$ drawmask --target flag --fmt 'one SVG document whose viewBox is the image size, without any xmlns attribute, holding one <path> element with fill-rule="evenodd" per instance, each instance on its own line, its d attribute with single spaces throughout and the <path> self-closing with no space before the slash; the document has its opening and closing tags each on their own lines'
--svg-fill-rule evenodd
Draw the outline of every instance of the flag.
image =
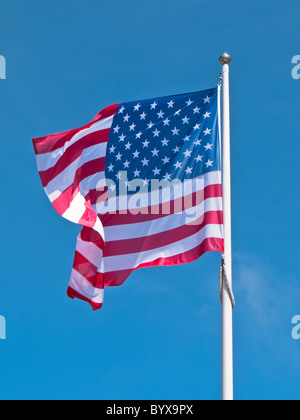
<svg viewBox="0 0 300 420">
<path fill-rule="evenodd" d="M 68 291 L 69 297 L 88 301 L 94 310 L 102 308 L 104 287 L 121 285 L 135 269 L 144 267 L 177 265 L 194 261 L 208 251 L 224 252 L 219 119 L 219 102 L 218 87 L 204 91 L 113 105 L 104 109 L 88 124 L 80 128 L 39 138 L 33 140 L 38 169 L 42 184 L 55 210 L 66 219 L 83 226 L 77 240 L 75 255 Z"/>
</svg>

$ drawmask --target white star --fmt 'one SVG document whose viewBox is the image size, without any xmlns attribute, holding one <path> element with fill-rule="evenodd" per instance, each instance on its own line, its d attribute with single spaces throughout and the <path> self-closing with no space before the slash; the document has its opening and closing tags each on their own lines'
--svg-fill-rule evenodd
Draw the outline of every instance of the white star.
<svg viewBox="0 0 300 420">
<path fill-rule="evenodd" d="M 206 112 L 203 116 L 205 119 L 208 118 L 210 118 L 211 112 L 210 113 Z"/>
<path fill-rule="evenodd" d="M 120 137 L 119 135 L 120 142 L 123 142 L 125 139 L 126 137 L 123 133 Z"/>
<path fill-rule="evenodd" d="M 128 122 L 130 117 L 130 116 L 128 113 L 124 118 L 124 122 Z"/>
<path fill-rule="evenodd" d="M 156 103 L 158 102 L 153 102 L 155 103 L 151 104 L 151 109 L 155 109 L 158 104 Z"/>
<path fill-rule="evenodd" d="M 134 111 L 139 111 L 139 108 L 142 106 L 138 103 L 135 107 L 134 105 Z"/>
<path fill-rule="evenodd" d="M 134 158 L 138 158 L 138 157 L 140 153 L 140 151 L 139 153 L 137 149 L 133 154 Z"/>
<path fill-rule="evenodd" d="M 188 107 L 189 106 L 194 103 L 193 102 L 193 100 L 192 102 L 190 98 L 186 103 Z"/>
<path fill-rule="evenodd" d="M 129 141 L 125 146 L 125 150 L 130 150 L 130 149 L 132 145 Z"/>
<path fill-rule="evenodd" d="M 197 139 L 194 143 L 195 146 L 200 146 L 201 145 L 201 141 L 203 140 Z"/>
<path fill-rule="evenodd" d="M 207 128 L 204 132 L 205 135 L 210 135 L 212 130 L 213 129 L 209 129 Z"/>
<path fill-rule="evenodd" d="M 142 135 L 142 132 L 138 132 L 140 133 L 136 134 L 136 139 L 140 139 Z"/>
<path fill-rule="evenodd" d="M 162 160 L 164 164 L 165 164 L 169 163 L 170 159 L 170 157 L 169 159 L 166 155 L 164 159 L 162 159 Z"/>
<path fill-rule="evenodd" d="M 138 171 L 137 168 L 134 172 L 134 176 L 137 177 L 139 177 L 141 171 Z"/>
<path fill-rule="evenodd" d="M 158 113 L 157 114 L 159 119 L 162 118 L 163 118 L 164 114 L 164 112 L 162 110 Z"/>
<path fill-rule="evenodd" d="M 157 150 L 156 148 L 152 151 L 150 152 L 153 154 L 153 158 L 155 156 L 158 156 L 159 150 Z"/>
<path fill-rule="evenodd" d="M 196 159 L 197 164 L 199 161 L 202 161 L 203 156 L 198 155 Z"/>
<path fill-rule="evenodd" d="M 179 110 L 175 112 L 176 117 L 178 114 L 178 117 L 181 111 L 181 109 L 179 109 Z"/>
<path fill-rule="evenodd" d="M 188 167 L 185 172 L 187 174 L 192 174 L 192 168 Z"/>
<path fill-rule="evenodd" d="M 194 108 L 193 112 L 194 110 L 194 114 L 197 114 L 195 113 L 199 114 L 200 113 L 200 109 L 201 108 L 198 107 Z"/>
<path fill-rule="evenodd" d="M 214 162 L 215 161 L 212 161 L 208 160 L 207 163 L 204 164 L 208 167 L 206 168 L 211 167 L 212 167 Z"/>
<path fill-rule="evenodd" d="M 198 124 L 197 123 L 194 127 L 194 131 L 199 130 L 200 129 L 200 125 Z"/>
<path fill-rule="evenodd" d="M 169 140 L 168 141 L 165 137 L 162 141 L 162 146 L 168 146 Z"/>
<path fill-rule="evenodd" d="M 143 186 L 147 186 L 146 185 L 148 186 L 150 181 L 146 178 L 143 180 Z"/>
<path fill-rule="evenodd" d="M 127 160 L 122 164 L 124 164 L 124 168 L 129 168 L 129 165 L 131 163 Z"/>
<path fill-rule="evenodd" d="M 204 99 L 204 103 L 210 103 L 211 98 L 208 96 L 205 98 Z"/>
<path fill-rule="evenodd" d="M 168 108 L 173 108 L 173 107 L 175 103 L 175 102 L 171 100 L 172 101 L 168 102 Z"/>
<path fill-rule="evenodd" d="M 130 131 L 134 131 L 134 130 L 136 126 L 134 123 L 129 127 L 130 129 Z"/>
<path fill-rule="evenodd" d="M 187 150 L 183 153 L 187 159 L 187 157 L 191 157 L 191 155 L 192 151 Z"/>
<path fill-rule="evenodd" d="M 173 133 L 173 137 L 174 135 L 178 135 L 178 134 L 180 130 L 175 127 L 173 130 L 171 130 Z"/>
<path fill-rule="evenodd" d="M 160 131 L 158 131 L 157 128 L 154 132 L 153 130 L 154 137 L 159 137 Z"/>
<path fill-rule="evenodd" d="M 147 147 L 147 149 L 150 142 L 147 140 L 146 140 L 142 143 L 144 148 Z"/>
<path fill-rule="evenodd" d="M 149 160 L 148 161 L 145 157 L 141 162 L 143 165 L 144 166 L 148 166 Z"/>
<path fill-rule="evenodd" d="M 180 150 L 178 146 L 176 146 L 174 150 L 173 148 L 173 152 L 175 153 L 178 153 Z"/>
<path fill-rule="evenodd" d="M 170 121 L 167 117 L 167 119 L 163 121 L 164 125 L 165 127 L 166 125 L 169 126 Z"/>
<path fill-rule="evenodd" d="M 109 186 L 109 188 L 112 192 L 115 191 L 116 187 L 113 183 L 112 185 Z"/>
<path fill-rule="evenodd" d="M 124 181 L 124 184 L 126 188 L 130 188 L 130 182 L 128 181 Z"/>
<path fill-rule="evenodd" d="M 185 141 L 183 142 L 189 141 L 190 140 L 190 136 L 187 135 L 183 140 Z"/>
<path fill-rule="evenodd" d="M 123 175 L 119 172 L 116 176 L 117 180 L 120 180 L 122 176 Z"/>
<path fill-rule="evenodd" d="M 109 149 L 110 151 L 110 153 L 114 153 L 114 152 L 116 148 L 117 147 L 113 146 Z"/>
<path fill-rule="evenodd" d="M 116 160 L 119 161 L 121 161 L 122 155 L 120 152 L 116 155 Z"/>
<path fill-rule="evenodd" d="M 178 161 L 177 161 L 175 165 L 174 163 L 175 169 L 181 169 L 182 167 L 182 163 Z"/>
<path fill-rule="evenodd" d="M 171 179 L 171 174 L 170 176 L 167 172 L 163 178 L 168 181 L 172 180 Z"/>
<path fill-rule="evenodd" d="M 206 144 L 208 145 L 204 146 L 207 152 L 207 150 L 212 150 L 212 146 L 214 145 L 208 143 Z"/>
<path fill-rule="evenodd" d="M 123 113 L 125 109 L 125 108 L 123 105 L 121 109 L 120 107 L 119 114 L 123 114 Z"/>
<path fill-rule="evenodd" d="M 120 129 L 119 125 L 118 127 L 117 125 L 114 129 L 114 133 L 118 133 Z"/>
<path fill-rule="evenodd" d="M 144 111 L 141 115 L 140 113 L 140 116 L 141 120 L 145 120 L 145 119 L 147 115 Z"/>
<path fill-rule="evenodd" d="M 155 176 L 160 174 L 161 170 L 156 167 L 153 171 L 153 172 Z"/>
<path fill-rule="evenodd" d="M 114 165 L 110 164 L 108 167 L 109 172 L 112 172 L 114 167 Z"/>
<path fill-rule="evenodd" d="M 187 115 L 186 117 L 182 119 L 183 123 L 184 124 L 188 124 L 190 119 L 191 118 L 187 118 Z"/>
<path fill-rule="evenodd" d="M 150 129 L 154 126 L 154 122 L 153 124 L 152 121 L 148 124 L 148 128 Z"/>
</svg>

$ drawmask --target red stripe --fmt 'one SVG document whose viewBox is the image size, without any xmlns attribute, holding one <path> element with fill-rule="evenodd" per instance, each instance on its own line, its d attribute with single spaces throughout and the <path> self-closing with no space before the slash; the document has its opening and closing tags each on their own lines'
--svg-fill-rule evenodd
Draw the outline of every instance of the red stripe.
<svg viewBox="0 0 300 420">
<path fill-rule="evenodd" d="M 69 188 L 59 195 L 59 197 L 52 202 L 52 204 L 56 211 L 61 215 L 70 207 L 70 204 L 73 199 L 78 192 L 80 188 L 76 188 L 73 192 L 73 186 L 72 184 Z"/>
<path fill-rule="evenodd" d="M 88 177 L 92 175 L 94 175 L 105 170 L 105 157 L 103 157 L 84 163 L 81 167 L 77 169 L 74 179 L 73 184 L 73 188 L 77 188 L 81 182 L 83 180 Z"/>
<path fill-rule="evenodd" d="M 191 250 L 177 255 L 172 257 L 166 258 L 160 258 L 152 262 L 148 263 L 144 263 L 140 265 L 134 269 L 124 270 L 111 272 L 104 275 L 104 286 L 118 286 L 123 284 L 133 271 L 141 268 L 163 266 L 170 266 L 184 264 L 192 262 L 196 260 L 200 257 L 207 252 L 224 252 L 224 243 L 223 239 L 215 238 L 207 238 L 198 246 Z"/>
<path fill-rule="evenodd" d="M 72 299 L 76 298 L 84 301 L 89 303 L 94 311 L 101 309 L 102 305 L 103 304 L 99 304 L 92 301 L 80 294 L 72 288 L 69 286 L 67 290 L 67 295 Z"/>
<path fill-rule="evenodd" d="M 141 211 L 141 210 L 145 213 L 148 212 L 148 214 L 133 214 L 131 210 L 126 214 L 113 214 L 109 213 L 105 214 L 99 216 L 104 227 L 112 226 L 130 224 L 140 223 L 159 219 L 168 215 L 176 213 L 176 208 L 181 204 L 184 209 L 186 210 L 191 208 L 202 203 L 205 199 L 211 198 L 222 197 L 222 187 L 220 184 L 205 186 L 204 190 L 194 193 L 190 195 L 185 198 L 181 198 L 174 200 L 170 200 L 170 211 L 167 215 L 162 213 L 162 205 L 158 206 L 152 206 L 145 208 L 138 210 Z M 96 193 L 93 194 L 92 198 L 95 198 Z M 156 214 L 152 213 L 156 212 Z"/>
<path fill-rule="evenodd" d="M 90 242 L 91 242 L 95 245 L 102 250 L 104 249 L 104 241 L 101 235 L 97 232 L 92 229 L 86 228 L 84 227 L 81 232 L 80 234 L 80 238 L 81 240 L 89 243 Z"/>
<path fill-rule="evenodd" d="M 48 183 L 62 172 L 72 163 L 79 157 L 82 155 L 84 149 L 98 144 L 107 142 L 109 137 L 110 129 L 107 129 L 89 134 L 84 137 L 69 147 L 67 149 L 62 155 L 56 164 L 52 167 L 44 171 L 39 172 L 43 187 L 47 187 Z"/>
<path fill-rule="evenodd" d="M 92 124 L 101 120 L 109 117 L 114 115 L 116 113 L 117 109 L 120 104 L 115 104 L 110 106 L 109 106 L 100 111 L 91 122 Z"/>
<path fill-rule="evenodd" d="M 97 204 L 103 203 L 103 202 L 108 200 L 109 198 L 109 194 L 107 191 L 107 187 L 102 188 L 98 190 L 96 189 L 91 189 L 88 194 L 89 197 L 92 205 L 95 205 L 95 203 L 99 203 Z M 101 218 L 103 217 L 101 216 L 100 216 Z"/>
<path fill-rule="evenodd" d="M 84 129 L 88 128 L 96 122 L 114 115 L 116 112 L 119 105 L 120 104 L 116 104 L 105 108 L 88 124 L 79 128 L 55 134 L 33 139 L 33 143 L 36 154 L 48 153 L 64 146 L 64 144 L 72 138 L 76 134 L 80 131 Z"/>
<path fill-rule="evenodd" d="M 86 208 L 83 214 L 77 224 L 88 227 L 92 228 L 94 227 L 97 220 L 97 215 L 93 209 L 87 204 L 89 203 L 85 203 Z"/>
<path fill-rule="evenodd" d="M 113 241 L 109 242 L 105 242 L 105 245 L 103 257 L 107 257 L 127 254 L 138 253 L 155 249 L 166 246 L 187 238 L 197 233 L 207 225 L 211 224 L 222 225 L 223 223 L 223 211 L 212 211 L 206 213 L 198 220 L 198 224 L 189 225 L 184 225 L 170 230 L 140 238 Z"/>
<path fill-rule="evenodd" d="M 103 274 L 97 272 L 97 267 L 95 266 L 81 254 L 77 251 L 76 250 L 74 259 L 73 268 L 84 277 L 87 279 L 92 286 L 99 289 L 103 288 Z"/>
</svg>

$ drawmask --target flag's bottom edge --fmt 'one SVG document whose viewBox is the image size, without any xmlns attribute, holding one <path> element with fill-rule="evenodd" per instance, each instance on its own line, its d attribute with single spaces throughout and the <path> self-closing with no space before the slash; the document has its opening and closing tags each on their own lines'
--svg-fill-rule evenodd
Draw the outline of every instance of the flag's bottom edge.
<svg viewBox="0 0 300 420">
<path fill-rule="evenodd" d="M 82 300 L 90 304 L 90 305 L 94 311 L 98 310 L 102 308 L 102 303 L 96 303 L 87 298 L 79 293 L 69 286 L 67 290 L 67 294 L 69 298 L 73 299 L 76 298 L 80 300 Z"/>
<path fill-rule="evenodd" d="M 144 268 L 170 266 L 175 266 L 182 265 L 194 262 L 200 258 L 205 254 L 209 252 L 224 252 L 224 240 L 220 238 L 206 238 L 202 243 L 193 249 L 184 252 L 170 257 L 159 258 L 155 260 L 150 262 L 142 263 L 137 267 L 132 269 L 116 271 L 111 273 L 107 273 L 104 278 L 104 287 L 110 287 L 121 286 L 128 278 L 134 271 Z"/>
<path fill-rule="evenodd" d="M 175 266 L 190 263 L 195 261 L 208 252 L 224 252 L 224 243 L 223 239 L 219 238 L 206 238 L 201 245 L 189 251 L 182 254 L 179 254 L 173 257 L 161 258 L 156 260 L 149 263 L 144 263 L 133 269 L 127 270 L 123 270 L 115 273 L 116 275 L 115 279 L 111 278 L 109 283 L 104 283 L 104 287 L 112 287 L 121 286 L 128 278 L 133 272 L 139 269 L 145 268 L 167 266 Z M 103 305 L 102 303 L 96 303 L 79 293 L 69 286 L 67 291 L 67 295 L 72 299 L 76 298 L 84 301 L 90 304 L 94 311 L 101 309 Z"/>
</svg>

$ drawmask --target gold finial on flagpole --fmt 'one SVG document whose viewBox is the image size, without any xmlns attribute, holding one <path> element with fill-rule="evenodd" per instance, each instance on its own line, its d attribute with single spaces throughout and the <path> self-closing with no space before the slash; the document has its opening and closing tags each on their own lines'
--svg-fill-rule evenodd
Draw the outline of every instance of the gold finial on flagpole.
<svg viewBox="0 0 300 420">
<path fill-rule="evenodd" d="M 232 60 L 231 56 L 227 53 L 225 52 L 219 59 L 219 60 L 223 65 L 226 64 L 230 64 Z"/>
</svg>

